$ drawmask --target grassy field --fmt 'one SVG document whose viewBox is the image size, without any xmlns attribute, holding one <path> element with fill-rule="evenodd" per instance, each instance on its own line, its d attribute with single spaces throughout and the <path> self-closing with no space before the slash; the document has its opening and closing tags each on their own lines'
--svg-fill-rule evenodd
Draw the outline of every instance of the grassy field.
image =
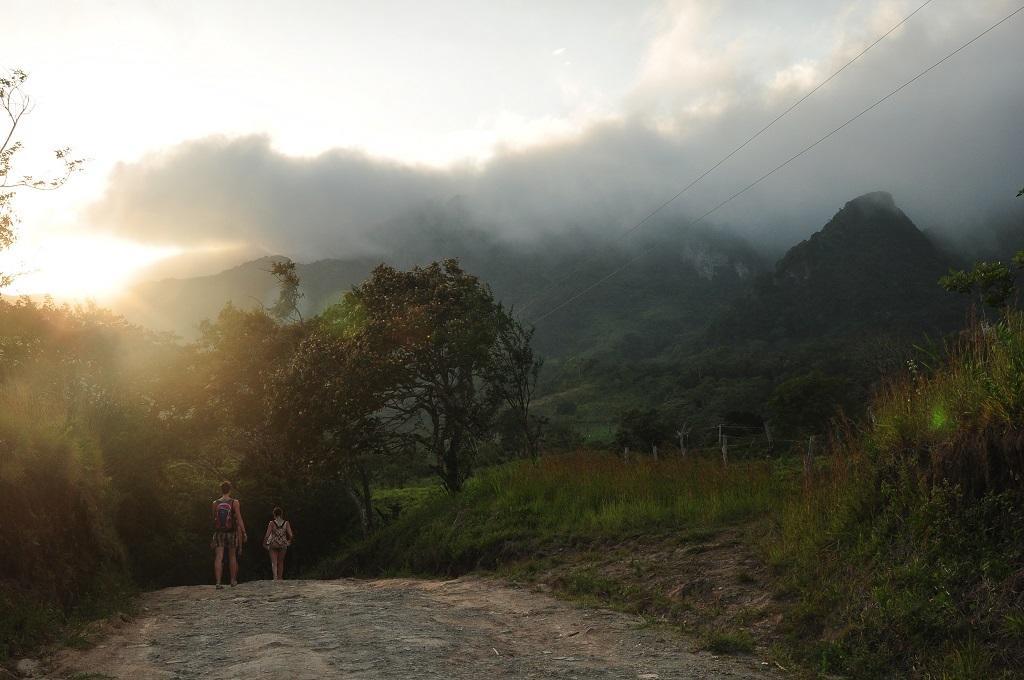
<svg viewBox="0 0 1024 680">
<path fill-rule="evenodd" d="M 792 467 L 769 461 L 739 462 L 724 468 L 719 461 L 703 459 L 624 462 L 608 453 L 579 453 L 489 468 L 470 482 L 462 493 L 452 497 L 435 488 L 413 491 L 386 491 L 377 498 L 381 504 L 407 503 L 398 518 L 381 531 L 321 566 L 323 574 L 456 574 L 522 557 L 545 545 L 582 543 L 595 539 L 624 538 L 651 533 L 676 532 L 695 527 L 720 526 L 766 515 L 794 483 Z"/>
</svg>

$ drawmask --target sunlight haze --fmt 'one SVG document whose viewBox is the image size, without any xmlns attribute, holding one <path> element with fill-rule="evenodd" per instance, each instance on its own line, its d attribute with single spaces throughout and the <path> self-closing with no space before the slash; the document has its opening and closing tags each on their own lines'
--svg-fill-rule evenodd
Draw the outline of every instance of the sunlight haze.
<svg viewBox="0 0 1024 680">
<path fill-rule="evenodd" d="M 0 106 L 0 677 L 287 680 L 672 679 L 929 678 L 1010 680 L 1024 662 L 1024 0 L 174 0 L 3 0 Z"/>
<path fill-rule="evenodd" d="M 572 187 L 578 161 L 594 194 L 616 197 L 619 213 L 600 211 L 606 223 L 625 226 L 687 182 L 706 163 L 733 146 L 917 5 L 896 0 L 770 3 L 669 1 L 634 3 L 524 3 L 308 2 L 291 5 L 233 2 L 17 2 L 7 4 L 5 22 L 19 28 L 4 39 L 9 66 L 26 69 L 35 108 L 22 124 L 26 163 L 46 169 L 44 151 L 67 143 L 88 160 L 87 168 L 57 193 L 17 196 L 23 242 L 7 255 L 38 273 L 14 284 L 13 292 L 41 293 L 63 279 L 61 255 L 96 237 L 94 252 L 107 250 L 110 267 L 102 282 L 79 279 L 76 289 L 87 296 L 107 291 L 166 255 L 201 247 L 204 241 L 236 240 L 249 229 L 249 253 L 278 252 L 300 257 L 361 249 L 359 234 L 419 202 L 464 196 L 481 215 L 511 233 L 590 221 L 587 194 Z M 1003 0 L 961 4 L 940 0 L 819 95 L 739 164 L 713 176 L 705 194 L 692 196 L 693 211 L 748 175 L 747 164 L 787 154 L 806 134 L 833 124 L 865 100 L 1009 7 Z M 253 135 L 268 141 L 250 171 L 283 162 L 315 172 L 320 154 L 344 152 L 358 194 L 330 210 L 337 240 L 324 242 L 328 223 L 308 227 L 320 236 L 303 237 L 305 217 L 293 207 L 287 238 L 268 232 L 285 226 L 248 213 L 246 200 L 228 191 L 212 206 L 191 195 L 180 173 L 217 185 L 215 146 L 201 163 L 178 144 L 215 144 L 220 149 Z M 944 125 L 942 99 L 961 89 L 952 101 L 1019 86 L 1022 53 L 1018 20 L 876 115 L 905 127 L 924 114 L 932 127 Z M 397 164 L 423 176 L 415 189 L 373 187 L 377 160 Z M 972 107 L 956 122 L 1000 131 L 1015 111 Z M 617 129 L 625 149 L 618 178 L 598 136 Z M 1013 150 L 977 137 L 972 150 L 1002 166 Z M 272 185 L 250 187 L 273 213 L 284 176 Z M 555 194 L 545 205 L 532 206 L 532 196 L 506 205 L 509 190 L 539 195 L 538 189 Z M 772 219 L 801 219 L 785 201 L 771 201 Z M 144 174 L 151 179 L 145 199 L 131 194 L 127 183 Z M 741 203 L 722 219 L 742 225 L 750 215 Z M 848 142 L 857 149 L 871 125 L 867 120 Z M 538 174 L 554 175 L 543 189 L 531 187 Z M 631 142 L 629 136 L 646 130 L 657 137 Z M 984 77 L 962 79 L 971 68 L 984 68 Z M 951 176 L 952 190 L 975 191 Z M 815 220 L 834 204 L 824 199 Z M 835 148 L 821 150 L 819 158 L 835 157 Z M 949 211 L 933 205 L 936 217 Z"/>
</svg>

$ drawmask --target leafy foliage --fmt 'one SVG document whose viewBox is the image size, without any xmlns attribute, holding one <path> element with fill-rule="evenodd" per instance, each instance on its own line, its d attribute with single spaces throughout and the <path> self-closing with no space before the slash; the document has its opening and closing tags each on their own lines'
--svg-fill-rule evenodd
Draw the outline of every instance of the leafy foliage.
<svg viewBox="0 0 1024 680">
<path fill-rule="evenodd" d="M 375 520 L 370 489 L 370 475 L 380 463 L 386 441 L 382 423 L 376 414 L 384 405 L 384 400 L 375 383 L 376 375 L 357 352 L 354 341 L 321 328 L 314 328 L 295 350 L 286 367 L 276 373 L 269 401 L 269 422 L 264 435 L 272 446 L 259 461 L 253 461 L 262 472 L 300 489 L 333 488 L 349 495 L 359 510 L 364 530 L 371 530 Z"/>
<path fill-rule="evenodd" d="M 298 306 L 303 294 L 300 283 L 300 279 L 296 271 L 296 265 L 292 260 L 272 262 L 270 272 L 277 281 L 279 292 L 278 298 L 270 311 L 275 318 L 282 321 L 302 321 L 302 316 Z"/>
<path fill-rule="evenodd" d="M 653 446 L 660 445 L 672 438 L 672 429 L 662 413 L 654 409 L 643 410 L 631 409 L 622 414 L 615 436 L 614 442 L 617 449 L 629 447 L 642 452 L 651 451 Z"/>
<path fill-rule="evenodd" d="M 1005 264 L 1001 261 L 987 262 L 977 262 L 972 270 L 952 270 L 940 279 L 940 285 L 948 291 L 965 294 L 969 294 L 976 290 L 981 302 L 985 305 L 997 309 L 1005 307 L 1011 303 L 1016 291 L 1015 278 L 1024 267 L 1024 249 L 1015 254 L 1010 264 Z"/>
<path fill-rule="evenodd" d="M 539 433 L 528 412 L 538 368 L 529 345 L 530 337 L 494 299 L 491 293 L 476 277 L 464 273 L 453 259 L 405 272 L 381 264 L 368 280 L 348 294 L 339 308 L 326 310 L 323 321 L 325 330 L 336 335 L 346 345 L 339 351 L 351 353 L 358 374 L 351 373 L 341 384 L 367 386 L 366 407 L 373 414 L 374 426 L 364 430 L 386 432 L 392 445 L 422 447 L 434 460 L 433 468 L 449 491 L 458 492 L 470 474 L 479 444 L 493 433 L 499 411 L 504 403 L 519 414 L 527 446 L 535 446 Z"/>
</svg>

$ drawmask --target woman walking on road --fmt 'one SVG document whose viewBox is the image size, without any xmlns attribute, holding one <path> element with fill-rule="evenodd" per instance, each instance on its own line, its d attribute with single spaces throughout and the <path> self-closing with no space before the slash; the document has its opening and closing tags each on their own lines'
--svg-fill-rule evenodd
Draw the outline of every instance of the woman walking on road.
<svg viewBox="0 0 1024 680">
<path fill-rule="evenodd" d="M 237 557 L 247 537 L 239 501 L 231 497 L 232 484 L 225 480 L 221 485 L 222 496 L 212 502 L 214 530 L 211 546 L 215 552 L 214 569 L 217 590 L 221 588 L 224 551 L 228 550 L 230 578 L 230 583 L 232 587 L 237 585 L 238 565 Z"/>
<path fill-rule="evenodd" d="M 273 518 L 268 524 L 264 539 L 264 545 L 269 553 L 274 580 L 283 580 L 284 561 L 287 548 L 292 544 L 293 534 L 290 523 L 283 518 L 283 510 L 279 507 L 275 507 L 273 511 Z"/>
</svg>

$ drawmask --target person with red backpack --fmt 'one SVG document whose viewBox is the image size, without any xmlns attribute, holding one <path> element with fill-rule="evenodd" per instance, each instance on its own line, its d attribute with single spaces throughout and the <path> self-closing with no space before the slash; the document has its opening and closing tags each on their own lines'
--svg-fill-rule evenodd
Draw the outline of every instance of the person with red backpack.
<svg viewBox="0 0 1024 680">
<path fill-rule="evenodd" d="M 230 575 L 230 586 L 237 586 L 238 562 L 237 558 L 247 538 L 244 522 L 241 514 L 239 501 L 231 497 L 232 484 L 225 480 L 221 485 L 222 496 L 212 502 L 214 531 L 211 546 L 215 553 L 214 570 L 217 589 L 221 589 L 224 551 L 228 551 Z"/>
</svg>

